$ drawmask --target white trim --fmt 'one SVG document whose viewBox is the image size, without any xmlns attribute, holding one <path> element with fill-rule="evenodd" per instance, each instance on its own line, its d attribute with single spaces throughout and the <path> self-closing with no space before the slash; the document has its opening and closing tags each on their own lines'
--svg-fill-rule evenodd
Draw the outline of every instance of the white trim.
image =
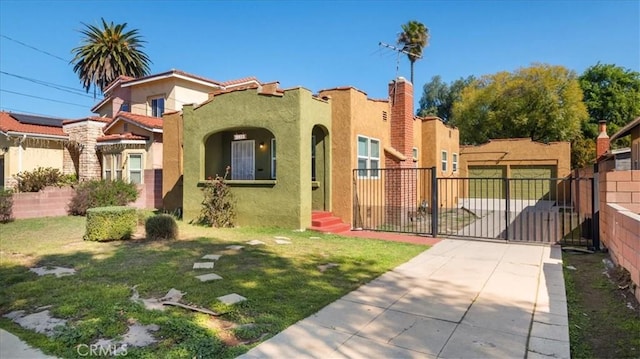
<svg viewBox="0 0 640 359">
<path fill-rule="evenodd" d="M 151 76 L 147 78 L 138 80 L 130 80 L 120 86 L 123 87 L 128 87 L 146 83 L 171 78 L 176 78 L 181 79 L 198 84 L 215 88 L 224 88 L 220 85 L 186 76 L 180 74 L 172 73 L 162 75 L 156 76 Z"/>
<path fill-rule="evenodd" d="M 63 136 L 57 135 L 49 135 L 33 133 L 29 133 L 13 131 L 9 131 L 5 132 L 1 132 L 7 137 L 11 136 L 28 137 L 33 137 L 45 139 L 58 140 L 68 140 L 68 135 Z"/>
<path fill-rule="evenodd" d="M 356 144 L 357 145 L 356 152 L 357 157 L 356 166 L 358 170 L 358 177 L 362 178 L 379 179 L 380 170 L 379 172 L 381 161 L 380 163 L 381 142 L 379 139 L 362 135 L 357 135 L 357 139 Z M 360 147 L 360 140 L 361 138 L 366 140 L 367 151 L 367 155 L 361 155 L 359 151 Z M 366 160 L 366 168 L 367 173 L 361 176 L 359 164 L 360 160 Z M 376 142 L 378 146 L 378 157 L 372 157 L 372 142 Z M 372 168 L 371 163 L 372 160 L 377 161 L 377 167 Z M 371 175 L 372 170 L 377 170 L 375 175 Z"/>
<path fill-rule="evenodd" d="M 163 129 L 161 128 L 155 128 L 149 127 L 124 117 L 125 116 L 118 116 L 112 121 L 104 126 L 103 131 L 105 133 L 109 130 L 119 121 L 124 121 L 135 126 L 154 133 L 163 133 Z M 162 117 L 145 116 L 148 117 L 155 118 L 159 118 L 161 119 Z M 138 115 L 141 116 L 143 115 Z"/>
<path fill-rule="evenodd" d="M 441 172 L 445 172 L 445 174 L 448 170 L 448 152 L 445 150 L 441 150 L 441 164 L 440 168 Z M 444 164 L 444 169 L 443 167 Z"/>
<path fill-rule="evenodd" d="M 454 152 L 453 154 L 452 152 L 452 170 L 455 174 L 456 173 L 459 171 L 459 154 Z"/>
<path fill-rule="evenodd" d="M 131 156 L 140 156 L 140 168 L 135 170 L 140 172 L 140 182 L 135 184 L 144 184 L 145 157 L 143 152 L 129 152 L 131 153 L 126 153 L 127 158 L 126 159 L 126 166 L 127 178 L 126 178 L 130 183 L 131 181 Z"/>
<path fill-rule="evenodd" d="M 272 137 L 271 142 L 271 149 L 270 147 L 271 158 L 270 162 L 271 166 L 270 175 L 271 175 L 271 179 L 276 179 L 277 171 L 276 172 L 277 159 L 276 154 L 277 152 L 275 151 L 276 147 L 276 139 Z"/>
<path fill-rule="evenodd" d="M 146 145 L 148 141 L 144 140 L 108 140 L 110 141 L 105 141 L 97 142 L 96 145 L 97 147 L 104 146 L 118 144 L 123 144 Z"/>
</svg>

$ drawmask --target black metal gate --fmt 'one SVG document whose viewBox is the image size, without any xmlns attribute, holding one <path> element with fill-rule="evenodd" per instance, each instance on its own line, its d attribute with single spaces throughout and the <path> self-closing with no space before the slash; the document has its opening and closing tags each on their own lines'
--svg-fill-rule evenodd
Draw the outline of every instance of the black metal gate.
<svg viewBox="0 0 640 359">
<path fill-rule="evenodd" d="M 392 169 L 358 170 L 353 171 L 354 191 L 354 227 L 370 230 L 424 234 L 442 236 L 462 237 L 516 241 L 592 246 L 597 239 L 598 225 L 594 215 L 597 211 L 593 178 L 436 178 L 436 168 Z"/>
</svg>

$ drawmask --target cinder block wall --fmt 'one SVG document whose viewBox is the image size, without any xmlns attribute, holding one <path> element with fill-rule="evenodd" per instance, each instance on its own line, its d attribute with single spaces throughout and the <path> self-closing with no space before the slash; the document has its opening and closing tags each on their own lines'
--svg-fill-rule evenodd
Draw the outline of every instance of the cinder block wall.
<svg viewBox="0 0 640 359">
<path fill-rule="evenodd" d="M 14 193 L 13 198 L 13 206 L 12 211 L 14 219 L 36 218 L 58 216 L 67 216 L 68 205 L 75 192 L 72 188 L 68 187 L 61 188 L 49 187 L 39 192 Z"/>
<path fill-rule="evenodd" d="M 634 296 L 640 301 L 640 170 L 632 171 L 616 171 L 601 173 L 599 185 L 600 205 L 600 237 L 602 242 L 609 250 L 613 261 L 630 272 L 631 278 L 635 286 Z"/>
</svg>

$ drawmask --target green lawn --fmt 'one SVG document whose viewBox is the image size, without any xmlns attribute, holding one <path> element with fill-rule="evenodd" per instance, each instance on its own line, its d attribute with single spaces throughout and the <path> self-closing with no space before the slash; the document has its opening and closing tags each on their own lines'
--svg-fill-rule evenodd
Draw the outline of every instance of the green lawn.
<svg viewBox="0 0 640 359">
<path fill-rule="evenodd" d="M 196 357 L 232 358 L 246 351 L 257 342 L 242 344 L 258 338 L 264 340 L 365 283 L 425 250 L 424 246 L 373 240 L 367 240 L 273 228 L 211 229 L 180 223 L 180 240 L 155 242 L 137 241 L 100 243 L 83 241 L 85 221 L 84 217 L 59 217 L 42 219 L 20 220 L 0 226 L 0 316 L 17 309 L 35 313 L 37 308 L 51 305 L 50 311 L 55 317 L 68 319 L 68 324 L 52 338 L 22 328 L 5 318 L 0 318 L 0 326 L 18 335 L 32 345 L 59 357 L 78 357 L 76 346 L 94 343 L 101 338 L 110 339 L 123 335 L 127 329 L 127 323 L 157 324 L 161 329 L 155 334 L 160 342 L 141 349 L 129 348 L 127 357 L 191 358 Z M 129 300 L 135 285 L 142 298 L 161 297 L 172 287 L 187 293 L 181 300 L 185 303 L 226 313 L 217 318 L 179 308 L 169 308 L 163 312 L 147 310 Z M 225 279 L 203 283 L 194 277 L 211 270 L 192 270 L 193 263 L 204 255 L 222 253 L 213 271 Z M 58 266 L 73 267 L 78 271 L 76 275 L 58 278 L 52 275 L 39 277 L 28 269 L 37 266 Z M 227 308 L 217 301 L 216 297 L 235 292 L 249 299 L 245 302 Z M 242 244 L 253 239 L 262 240 L 267 245 L 247 246 L 239 252 L 225 249 L 229 244 Z M 285 236 L 291 238 L 292 245 L 275 245 L 274 236 Z M 316 266 L 328 263 L 338 263 L 338 267 L 322 272 Z M 254 325 L 234 329 L 234 325 L 250 323 Z"/>
</svg>

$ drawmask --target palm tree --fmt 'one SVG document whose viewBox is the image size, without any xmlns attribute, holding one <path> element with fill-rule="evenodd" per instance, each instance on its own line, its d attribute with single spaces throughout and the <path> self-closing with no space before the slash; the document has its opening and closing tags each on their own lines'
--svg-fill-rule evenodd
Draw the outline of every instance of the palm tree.
<svg viewBox="0 0 640 359">
<path fill-rule="evenodd" d="M 108 23 L 102 18 L 102 29 L 97 26 L 84 24 L 85 29 L 79 31 L 84 35 L 81 46 L 75 48 L 71 51 L 75 56 L 71 62 L 74 66 L 73 71 L 77 73 L 85 90 L 89 92 L 90 87 L 94 84 L 94 98 L 95 96 L 95 86 L 99 87 L 101 91 L 110 83 L 121 75 L 135 77 L 141 77 L 148 74 L 150 61 L 148 57 L 142 50 L 144 42 L 139 35 L 136 29 L 124 32 L 127 24 L 120 24 Z"/>
<path fill-rule="evenodd" d="M 414 64 L 417 60 L 422 58 L 423 49 L 428 46 L 429 34 L 429 30 L 425 26 L 425 25 L 417 21 L 412 20 L 402 25 L 402 31 L 399 35 L 397 41 L 397 45 L 402 45 L 402 49 L 408 56 L 411 66 L 411 81 L 413 84 L 414 76 Z"/>
</svg>

